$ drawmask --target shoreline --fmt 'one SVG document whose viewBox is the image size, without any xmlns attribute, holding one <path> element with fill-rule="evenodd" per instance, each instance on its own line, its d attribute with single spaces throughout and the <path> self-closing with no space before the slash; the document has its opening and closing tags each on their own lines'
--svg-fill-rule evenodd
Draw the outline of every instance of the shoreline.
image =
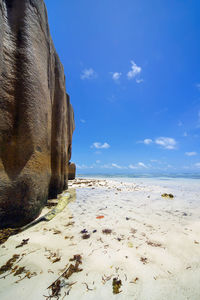
<svg viewBox="0 0 200 300">
<path fill-rule="evenodd" d="M 119 180 L 88 178 L 78 178 L 70 182 L 69 188 L 76 188 L 76 200 L 69 203 L 67 207 L 51 221 L 41 223 L 23 232 L 11 237 L 1 246 L 1 252 L 0 267 L 15 255 L 19 255 L 18 260 L 14 263 L 10 270 L 0 275 L 5 277 L 0 279 L 0 299 L 45 299 L 44 295 L 47 296 L 52 294 L 52 290 L 47 288 L 60 277 L 60 292 L 59 299 L 118 299 L 180 299 L 199 299 L 200 293 L 198 286 L 200 278 L 200 265 L 199 261 L 200 253 L 200 203 L 199 196 L 200 188 L 196 181 L 180 181 L 148 180 L 131 178 L 126 181 L 121 178 Z M 118 290 L 119 294 L 113 294 L 113 288 L 114 278 L 122 283 Z M 70 265 L 77 266 L 78 269 L 69 276 L 65 272 Z M 175 197 L 171 199 L 161 197 L 162 193 L 172 193 Z M 20 268 L 25 268 L 21 274 L 15 275 L 16 271 Z M 27 244 L 17 248 L 23 241 L 28 239 Z M 41 214 L 49 211 L 46 206 Z M 60 276 L 64 273 L 67 278 Z"/>
</svg>

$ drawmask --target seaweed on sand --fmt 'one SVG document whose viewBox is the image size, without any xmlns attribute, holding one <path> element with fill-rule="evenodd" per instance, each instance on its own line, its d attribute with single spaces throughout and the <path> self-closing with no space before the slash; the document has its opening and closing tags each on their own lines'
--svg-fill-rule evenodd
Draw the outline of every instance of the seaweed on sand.
<svg viewBox="0 0 200 300">
<path fill-rule="evenodd" d="M 29 238 L 27 239 L 23 239 L 21 243 L 21 244 L 18 245 L 14 248 L 19 248 L 24 246 L 24 245 L 28 244 Z"/>
<path fill-rule="evenodd" d="M 17 234 L 20 230 L 21 229 L 13 228 L 8 228 L 4 229 L 1 229 L 0 232 L 0 245 L 6 242 L 11 235 Z"/>
<path fill-rule="evenodd" d="M 105 234 L 111 234 L 112 232 L 112 230 L 110 229 L 106 229 L 102 230 L 102 233 Z"/>
<path fill-rule="evenodd" d="M 121 280 L 117 278 L 113 278 L 113 283 L 112 284 L 113 290 L 113 294 L 119 294 L 121 292 L 120 289 L 122 285 L 122 281 Z"/>
<path fill-rule="evenodd" d="M 12 258 L 7 261 L 6 264 L 0 267 L 0 275 L 6 272 L 11 270 L 13 266 L 13 265 L 17 260 L 18 258 L 19 260 L 20 255 L 16 254 L 14 254 Z"/>
<path fill-rule="evenodd" d="M 58 299 L 61 294 L 61 288 L 65 286 L 68 286 L 69 288 L 67 294 L 68 296 L 70 289 L 71 291 L 72 284 L 73 286 L 76 282 L 70 284 L 65 282 L 65 279 L 69 279 L 73 274 L 73 273 L 77 273 L 82 271 L 81 267 L 80 269 L 78 265 L 82 264 L 82 256 L 78 254 L 76 255 L 75 255 L 68 261 L 75 261 L 75 265 L 71 264 L 67 268 L 47 289 L 51 289 L 51 295 L 47 296 L 44 296 L 48 299 L 54 298 L 54 297 Z"/>
<path fill-rule="evenodd" d="M 174 195 L 170 193 L 171 194 L 163 193 L 161 196 L 164 198 L 172 198 L 170 199 L 174 198 Z"/>
</svg>

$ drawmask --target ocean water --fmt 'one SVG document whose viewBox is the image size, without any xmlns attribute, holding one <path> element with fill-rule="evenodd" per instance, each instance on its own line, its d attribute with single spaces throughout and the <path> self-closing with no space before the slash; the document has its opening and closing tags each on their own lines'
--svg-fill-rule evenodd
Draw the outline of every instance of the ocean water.
<svg viewBox="0 0 200 300">
<path fill-rule="evenodd" d="M 84 173 L 79 173 L 78 172 L 77 177 L 82 178 L 93 178 L 112 179 L 121 179 L 119 178 L 128 179 L 128 178 L 131 179 L 141 178 L 145 179 L 145 178 L 161 180 L 165 180 L 184 179 L 200 179 L 200 173 L 140 173 L 136 174 L 124 173 L 93 173 L 95 174 L 90 173 L 82 174 Z"/>
</svg>

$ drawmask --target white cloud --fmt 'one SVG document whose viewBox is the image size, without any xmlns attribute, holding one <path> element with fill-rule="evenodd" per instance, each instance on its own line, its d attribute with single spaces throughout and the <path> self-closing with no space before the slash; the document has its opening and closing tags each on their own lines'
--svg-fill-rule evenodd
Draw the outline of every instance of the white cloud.
<svg viewBox="0 0 200 300">
<path fill-rule="evenodd" d="M 193 156 L 197 155 L 197 152 L 185 152 L 185 155 L 189 156 Z"/>
<path fill-rule="evenodd" d="M 200 168 L 200 162 L 199 162 L 195 164 L 195 168 L 196 167 Z"/>
<path fill-rule="evenodd" d="M 144 168 L 148 168 L 143 162 L 139 162 L 138 165 L 139 166 Z"/>
<path fill-rule="evenodd" d="M 77 164 L 76 165 L 77 169 L 82 169 L 80 170 L 85 169 L 90 169 L 94 167 L 92 166 L 88 166 L 84 164 L 81 165 Z"/>
<path fill-rule="evenodd" d="M 143 143 L 147 145 L 152 143 L 153 142 L 152 139 L 144 139 Z"/>
<path fill-rule="evenodd" d="M 87 122 L 83 119 L 80 119 L 80 122 L 84 124 L 85 123 Z"/>
<path fill-rule="evenodd" d="M 110 148 L 110 145 L 106 142 L 104 143 L 94 142 L 91 147 L 91 148 L 102 149 L 106 149 Z"/>
<path fill-rule="evenodd" d="M 138 167 L 132 164 L 130 164 L 129 167 L 131 169 L 137 169 Z"/>
<path fill-rule="evenodd" d="M 96 160 L 96 163 L 99 164 L 100 162 L 100 160 Z"/>
<path fill-rule="evenodd" d="M 122 169 L 124 168 L 115 163 L 110 164 L 113 165 L 111 166 L 118 169 Z"/>
<path fill-rule="evenodd" d="M 141 67 L 137 66 L 135 62 L 133 61 L 131 61 L 132 67 L 131 65 L 131 69 L 127 74 L 128 79 L 130 79 L 134 78 L 139 74 L 141 73 L 142 69 Z"/>
<path fill-rule="evenodd" d="M 156 139 L 155 142 L 157 144 L 166 149 L 167 149 L 171 150 L 176 148 L 177 144 L 177 143 L 174 138 L 166 137 L 160 137 Z"/>
<path fill-rule="evenodd" d="M 153 159 L 149 160 L 152 162 L 159 163 L 159 160 Z"/>
<path fill-rule="evenodd" d="M 91 68 L 87 69 L 84 69 L 82 72 L 82 73 L 80 77 L 82 80 L 87 79 L 92 79 L 97 77 L 97 73 Z"/>
<path fill-rule="evenodd" d="M 144 80 L 142 79 L 136 79 L 136 83 L 139 83 L 137 84 L 144 82 Z"/>
<path fill-rule="evenodd" d="M 118 81 L 120 78 L 122 74 L 123 73 L 118 72 L 114 72 L 113 74 L 112 72 L 112 78 L 114 81 Z"/>
</svg>

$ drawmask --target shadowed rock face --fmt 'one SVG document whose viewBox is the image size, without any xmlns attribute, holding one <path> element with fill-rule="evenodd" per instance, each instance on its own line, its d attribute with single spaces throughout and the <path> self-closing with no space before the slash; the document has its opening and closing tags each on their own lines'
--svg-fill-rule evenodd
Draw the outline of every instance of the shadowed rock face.
<svg viewBox="0 0 200 300">
<path fill-rule="evenodd" d="M 74 128 L 74 117 L 72 107 L 65 89 L 65 80 L 63 67 L 56 52 L 50 35 L 45 5 L 42 0 L 0 0 L 0 227 L 7 226 L 21 226 L 33 220 L 40 212 L 48 197 L 54 197 L 67 187 L 68 171 L 68 162 L 71 156 L 72 135 Z"/>
<path fill-rule="evenodd" d="M 68 168 L 68 179 L 71 180 L 75 179 L 76 175 L 76 165 L 72 162 L 73 163 L 69 163 Z"/>
</svg>

